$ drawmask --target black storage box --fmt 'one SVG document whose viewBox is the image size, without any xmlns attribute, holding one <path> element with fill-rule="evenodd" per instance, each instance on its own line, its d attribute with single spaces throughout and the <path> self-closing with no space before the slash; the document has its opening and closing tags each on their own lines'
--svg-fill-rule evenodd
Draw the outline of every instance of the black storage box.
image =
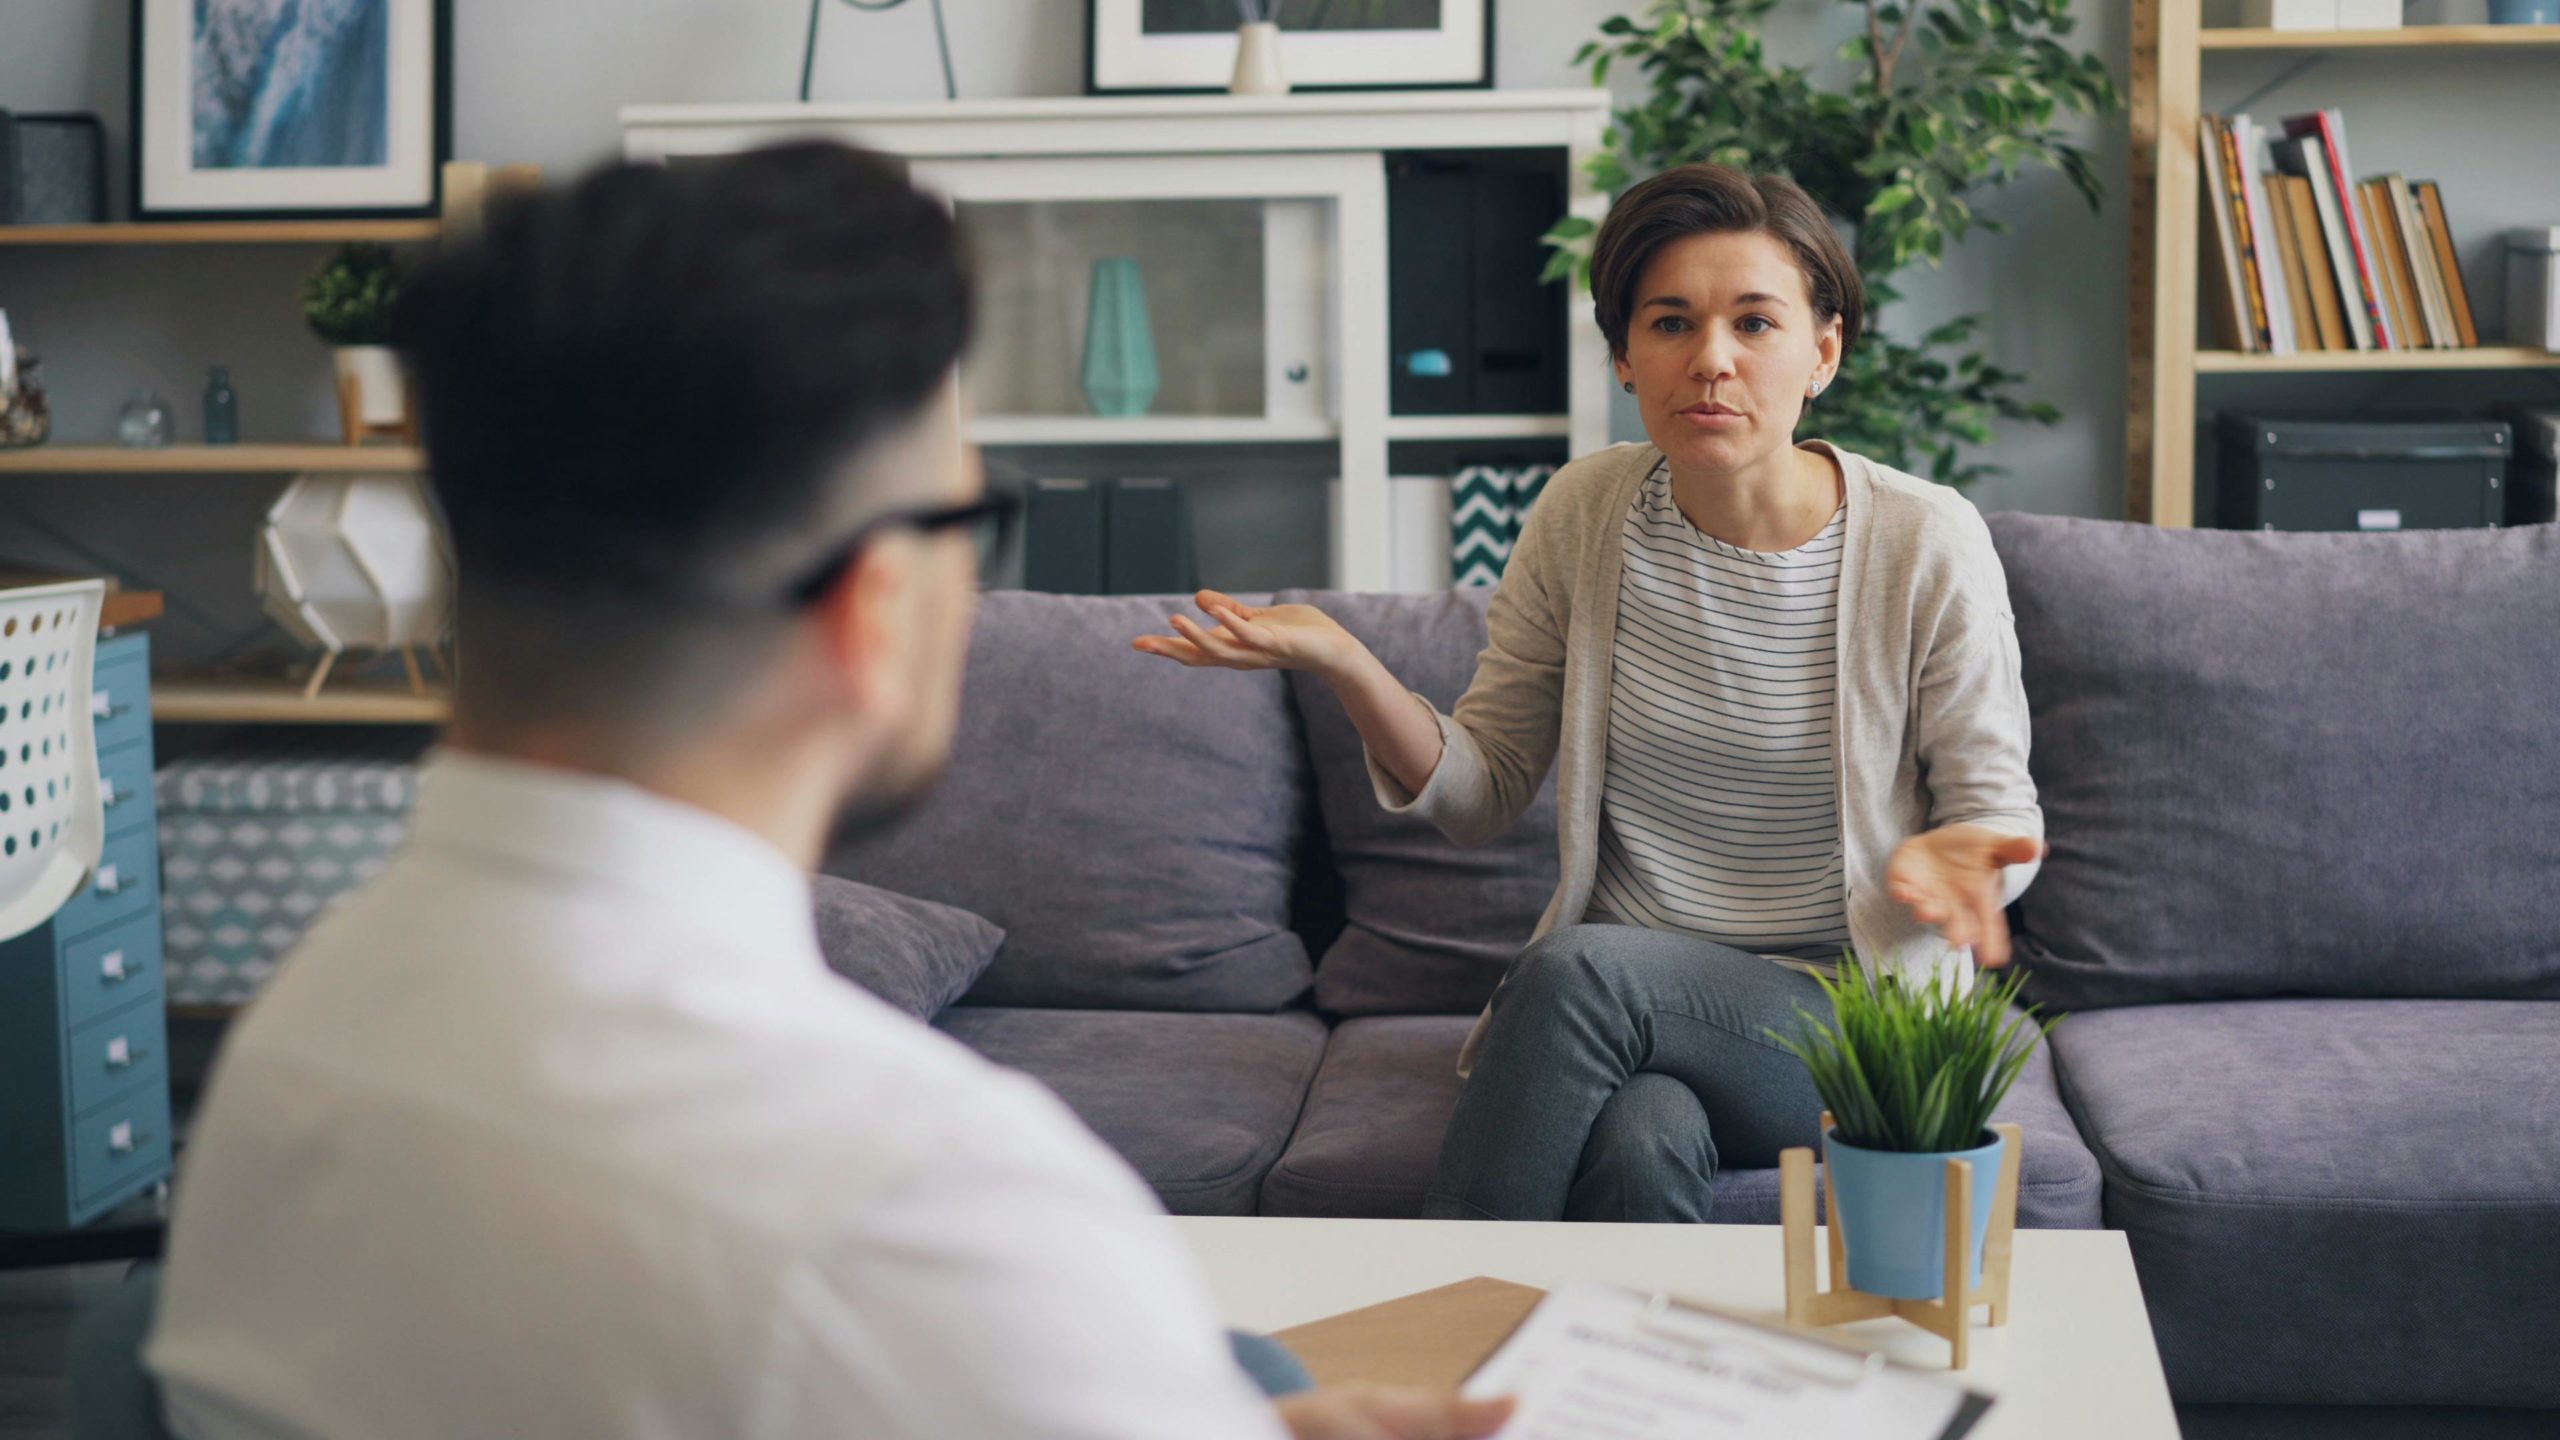
<svg viewBox="0 0 2560 1440">
<path fill-rule="evenodd" d="M 2553 522 L 2560 517 L 2560 411 L 2517 408 L 2502 412 L 2515 433 L 2515 462 L 2508 481 L 2505 523 L 2510 526 Z"/>
<path fill-rule="evenodd" d="M 2504 422 L 2467 418 L 2360 421 L 2229 415 L 2222 416 L 2217 521 L 2222 528 L 2297 531 L 2392 530 L 2496 526 L 2503 517 L 2511 458 L 2511 430 Z"/>
<path fill-rule="evenodd" d="M 1541 236 L 1565 210 L 1568 189 L 1562 161 L 1530 152 L 1397 152 L 1388 159 L 1390 409 L 1396 415 L 1559 413 L 1566 408 L 1566 324 L 1561 287 L 1542 278 L 1549 256 Z"/>
</svg>

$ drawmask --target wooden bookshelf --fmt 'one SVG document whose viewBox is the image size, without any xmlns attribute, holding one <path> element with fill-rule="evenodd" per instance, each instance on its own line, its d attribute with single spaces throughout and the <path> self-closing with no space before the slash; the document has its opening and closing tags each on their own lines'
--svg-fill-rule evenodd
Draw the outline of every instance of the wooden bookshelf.
<svg viewBox="0 0 2560 1440">
<path fill-rule="evenodd" d="M 2458 49 L 2485 56 L 2513 51 L 2533 64 L 2560 45 L 2560 26 L 2418 26 L 2393 30 L 2295 31 L 2202 27 L 2202 0 L 2134 0 L 2132 13 L 2130 282 L 2126 514 L 2134 520 L 2181 528 L 2195 524 L 2198 384 L 2204 375 L 2374 373 L 2560 368 L 2560 354 L 2505 345 L 2456 350 L 2325 351 L 2286 355 L 2199 350 L 2199 298 L 2206 257 L 2198 238 L 2203 217 L 2199 152 L 2203 69 L 2207 56 L 2287 53 L 2313 56 Z"/>
<path fill-rule="evenodd" d="M 2452 349 L 2409 349 L 2382 351 L 2314 351 L 2289 354 L 2198 351 L 2194 358 L 2196 372 L 2262 374 L 2286 373 L 2450 371 L 2560 368 L 2560 352 L 2513 346 L 2484 346 Z"/>
<path fill-rule="evenodd" d="M 355 242 L 404 243 L 433 241 L 441 234 L 441 220 L 429 219 L 320 221 L 138 222 L 41 226 L 0 226 L 0 246 L 151 246 L 225 244 L 246 245 L 334 244 Z"/>
<path fill-rule="evenodd" d="M 154 677 L 152 689 L 153 719 L 163 724 L 300 724 L 441 725 L 450 718 L 450 694 L 442 685 L 430 685 L 425 696 L 414 694 L 403 681 L 332 680 L 315 698 L 304 700 L 301 683 L 284 679 L 209 680 Z"/>
<path fill-rule="evenodd" d="M 19 449 L 0 449 L 0 473 L 153 474 L 278 474 L 312 471 L 343 473 L 412 473 L 424 470 L 424 452 L 412 446 L 293 443 L 285 444 L 191 445 L 139 448 L 108 445 L 41 445 Z"/>
<path fill-rule="evenodd" d="M 2278 30 L 2258 28 L 2204 28 L 2199 31 L 2199 48 L 2205 51 L 2306 52 L 2327 51 L 2391 51 L 2484 48 L 2560 48 L 2560 26 L 2485 25 L 2421 26 L 2373 30 Z"/>
</svg>

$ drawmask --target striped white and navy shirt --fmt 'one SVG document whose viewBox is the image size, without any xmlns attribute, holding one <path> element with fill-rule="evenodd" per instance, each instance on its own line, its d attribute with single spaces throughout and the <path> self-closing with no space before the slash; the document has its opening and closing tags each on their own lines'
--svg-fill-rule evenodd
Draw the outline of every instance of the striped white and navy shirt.
<svg viewBox="0 0 2560 1440">
<path fill-rule="evenodd" d="M 1676 508 L 1667 467 L 1656 466 L 1627 517 L 1611 685 L 1596 885 L 1585 918 L 1689 934 L 1757 954 L 1832 968 L 1848 940 L 1834 747 L 1837 599 L 1845 510 L 1802 546 L 1782 553 L 1748 551 L 1704 535 Z"/>
</svg>

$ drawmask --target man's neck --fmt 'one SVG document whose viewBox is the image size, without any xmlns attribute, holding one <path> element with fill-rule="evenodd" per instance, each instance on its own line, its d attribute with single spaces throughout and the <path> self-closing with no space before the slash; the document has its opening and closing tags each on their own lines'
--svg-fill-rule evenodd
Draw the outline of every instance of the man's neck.
<svg viewBox="0 0 2560 1440">
<path fill-rule="evenodd" d="M 735 742 L 640 760 L 615 757 L 609 748 L 563 734 L 510 737 L 503 743 L 487 743 L 459 728 L 446 739 L 447 748 L 459 752 L 617 780 L 724 820 L 766 841 L 803 871 L 816 867 L 837 808 L 838 781 L 780 749 L 744 759 Z"/>
</svg>

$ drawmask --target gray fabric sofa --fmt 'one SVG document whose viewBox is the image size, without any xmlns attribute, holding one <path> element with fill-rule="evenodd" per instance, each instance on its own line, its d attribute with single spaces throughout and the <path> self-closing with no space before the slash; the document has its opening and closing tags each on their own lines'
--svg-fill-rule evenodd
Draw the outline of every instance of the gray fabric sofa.
<svg viewBox="0 0 2560 1440">
<path fill-rule="evenodd" d="M 2033 999 L 2075 1012 L 2053 1039 L 2060 1092 L 2103 1169 L 2105 1222 L 2128 1233 L 2175 1396 L 2196 1404 L 2384 1406 L 2405 1434 L 2433 1407 L 2519 1407 L 2443 1419 L 2468 1433 L 2560 1434 L 2560 1072 L 2560 531 L 2551 527 L 2363 536 L 2192 532 L 2001 514 L 1990 520 L 2009 575 L 2034 726 L 2034 769 L 2054 851 L 2015 911 Z"/>
<path fill-rule="evenodd" d="M 937 1024 L 986 1055 L 1044 1080 L 1141 1172 L 1175 1213 L 1404 1217 L 1417 1215 L 1458 1090 L 1455 1059 L 1470 1022 L 1531 930 L 1556 881 L 1552 794 L 1495 844 L 1462 850 L 1417 819 L 1387 815 L 1372 799 L 1356 736 L 1330 696 L 1296 676 L 1184 670 L 1129 648 L 1184 601 L 998 593 L 984 600 L 967 672 L 962 729 L 949 775 L 918 813 L 829 857 L 831 873 L 976 912 L 1008 932 L 993 966 Z M 1483 594 L 1434 596 L 1289 595 L 1325 605 L 1425 695 L 1452 705 L 1484 643 Z M 2006 1105 L 2027 1133 L 2021 1207 L 2025 1224 L 2088 1228 L 2100 1224 L 2099 1171 L 2062 1104 L 2049 1060 L 2038 1058 Z M 1775 1223 L 1776 1173 L 1723 1176 L 1714 1205 L 1718 1220 Z"/>
<path fill-rule="evenodd" d="M 2054 855 L 2015 913 L 2038 999 L 2074 1011 L 2004 1107 L 2026 1130 L 2023 1223 L 2128 1230 L 2176 1396 L 2275 1417 L 2298 1405 L 2394 1406 L 2393 1419 L 2443 1418 L 2425 1406 L 2560 1406 L 2560 1367 L 2532 1352 L 2560 1315 L 2560 848 L 2560 556 L 2549 531 L 2327 539 L 2182 533 L 2004 515 L 1993 526 L 2011 575 Z M 1551 794 L 1492 845 L 1467 850 L 1377 808 L 1339 705 L 1303 677 L 1186 671 L 1128 648 L 1188 601 L 1002 594 L 985 599 L 969 664 L 962 732 L 947 781 L 914 815 L 829 857 L 831 872 L 976 911 L 1009 932 L 994 965 L 938 1025 L 1053 1087 L 1182 1214 L 1416 1215 L 1458 1087 L 1453 1061 L 1471 1018 L 1531 929 L 1556 879 Z M 1324 605 L 1436 703 L 1453 703 L 1483 642 L 1483 596 L 1289 595 Z M 1775 1172 L 1722 1176 L 1716 1220 L 1774 1223 Z M 2522 1411 L 2487 1411 L 2493 1434 Z"/>
</svg>

